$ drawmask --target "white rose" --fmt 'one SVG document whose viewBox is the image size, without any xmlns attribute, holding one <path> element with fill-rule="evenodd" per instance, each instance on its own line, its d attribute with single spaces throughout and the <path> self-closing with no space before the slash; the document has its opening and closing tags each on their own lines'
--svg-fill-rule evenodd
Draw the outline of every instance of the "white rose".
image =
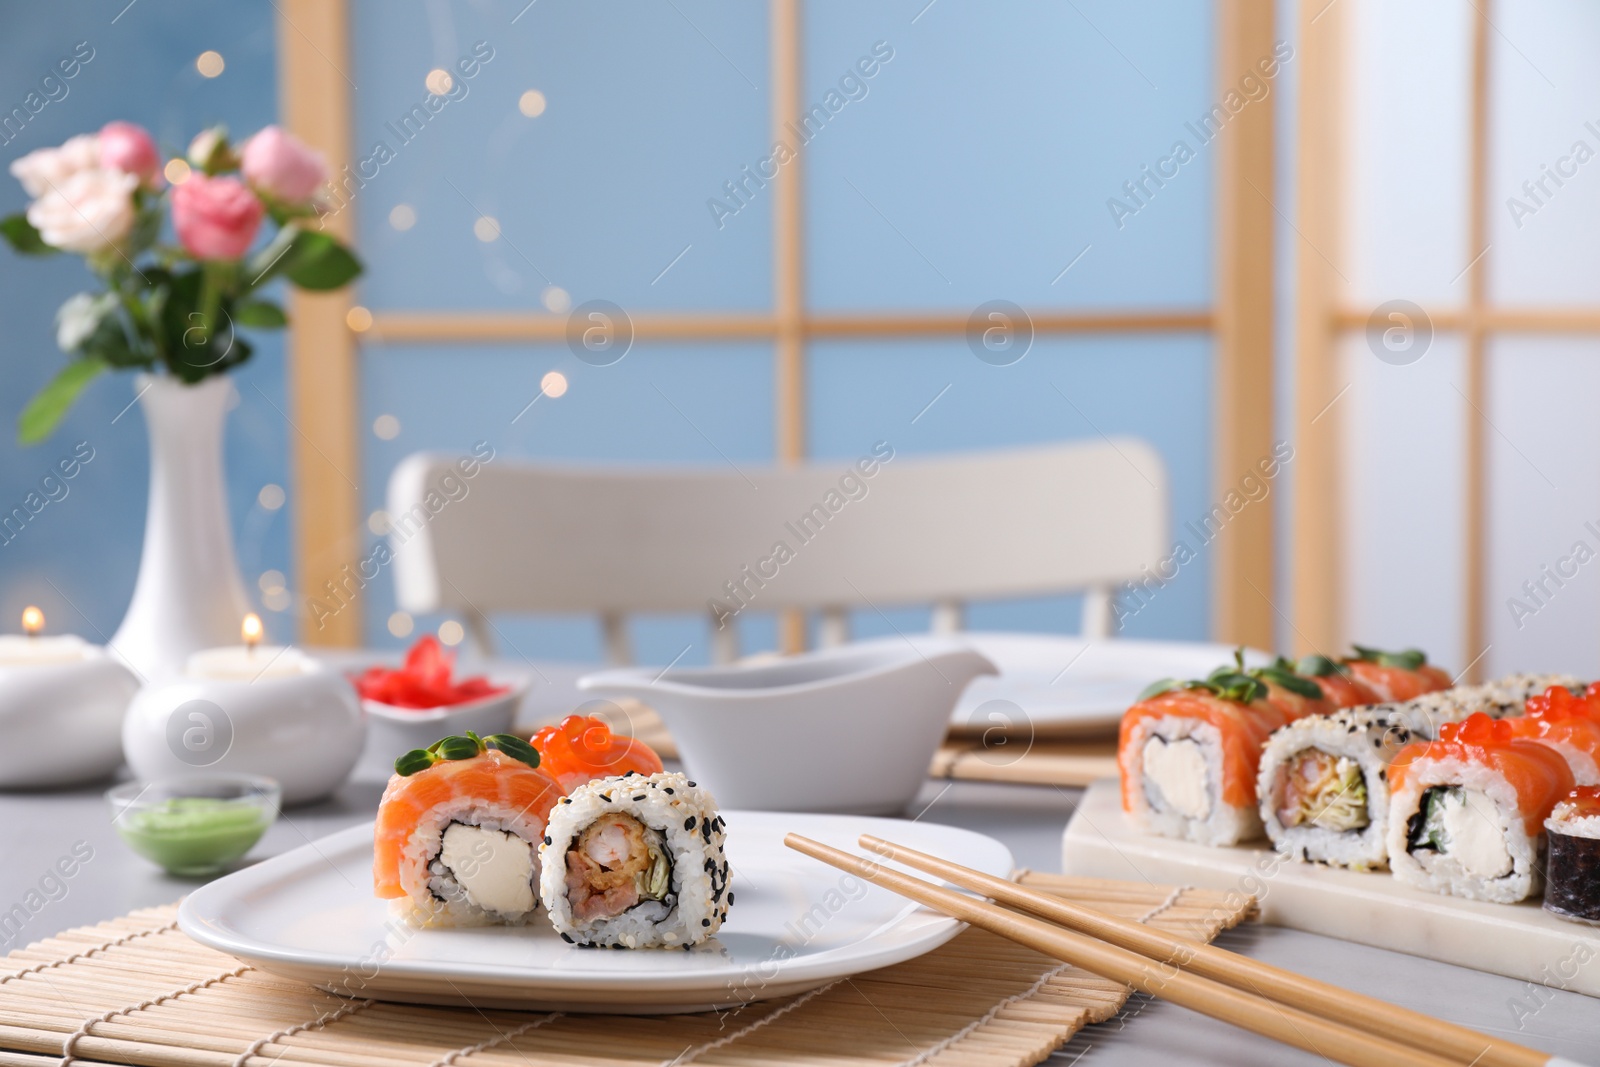
<svg viewBox="0 0 1600 1067">
<path fill-rule="evenodd" d="M 134 224 L 135 214 L 132 195 L 139 182 L 138 175 L 89 168 L 71 175 L 28 207 L 26 217 L 47 244 L 59 249 L 86 254 L 102 251 L 125 238 Z"/>
<path fill-rule="evenodd" d="M 75 173 L 97 167 L 99 155 L 98 136 L 94 134 L 83 134 L 71 138 L 60 147 L 37 149 L 10 163 L 10 172 L 22 185 L 30 197 L 41 197 L 60 186 Z"/>
</svg>

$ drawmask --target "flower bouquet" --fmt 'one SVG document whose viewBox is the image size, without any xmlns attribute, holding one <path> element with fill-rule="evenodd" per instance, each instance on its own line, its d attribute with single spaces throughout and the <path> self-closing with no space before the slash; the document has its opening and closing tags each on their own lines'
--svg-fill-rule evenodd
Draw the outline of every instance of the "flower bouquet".
<svg viewBox="0 0 1600 1067">
<path fill-rule="evenodd" d="M 108 368 L 164 372 L 190 385 L 244 363 L 253 349 L 240 330 L 282 328 L 286 313 L 259 292 L 280 276 L 304 290 L 335 290 L 360 274 L 361 264 L 341 242 L 320 229 L 316 192 L 328 177 L 322 156 L 277 126 L 267 126 L 235 149 L 221 126 L 202 132 L 189 146 L 186 157 L 165 162 L 149 132 L 128 122 L 112 122 L 96 134 L 77 135 L 59 147 L 36 150 L 14 161 L 9 169 L 33 199 L 25 212 L 0 219 L 0 232 L 17 252 L 32 255 L 79 253 L 104 287 L 71 296 L 56 313 L 57 343 L 71 360 L 20 414 L 19 440 L 33 444 L 49 435 L 85 386 Z M 278 228 L 269 241 L 251 253 L 265 218 Z M 163 224 L 169 201 L 176 243 L 164 239 Z"/>
</svg>

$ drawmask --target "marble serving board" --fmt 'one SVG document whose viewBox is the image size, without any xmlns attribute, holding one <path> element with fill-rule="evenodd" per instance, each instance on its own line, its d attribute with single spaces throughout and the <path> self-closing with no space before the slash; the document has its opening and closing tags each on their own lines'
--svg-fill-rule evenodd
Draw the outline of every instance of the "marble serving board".
<svg viewBox="0 0 1600 1067">
<path fill-rule="evenodd" d="M 1402 885 L 1387 872 L 1365 873 L 1292 861 L 1272 851 L 1264 841 L 1253 847 L 1211 847 L 1140 833 L 1122 811 L 1117 780 L 1105 778 L 1088 788 L 1063 836 L 1063 872 L 1072 875 L 1186 885 L 1257 896 L 1261 921 L 1600 997 L 1600 927 L 1562 920 L 1544 911 L 1536 899 L 1513 905 L 1485 903 L 1419 891 Z"/>
</svg>

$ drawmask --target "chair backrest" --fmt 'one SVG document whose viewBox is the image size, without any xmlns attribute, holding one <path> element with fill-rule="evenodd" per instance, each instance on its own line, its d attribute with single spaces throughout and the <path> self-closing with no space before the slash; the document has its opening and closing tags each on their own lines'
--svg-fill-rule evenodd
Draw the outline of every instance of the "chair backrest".
<svg viewBox="0 0 1600 1067">
<path fill-rule="evenodd" d="M 935 602 L 937 629 L 959 629 L 959 604 L 967 599 L 1087 591 L 1084 629 L 1099 636 L 1107 631 L 1111 588 L 1161 556 L 1168 536 L 1165 468 L 1152 446 L 1132 438 L 922 458 L 898 454 L 884 441 L 854 460 L 821 461 L 795 468 L 623 468 L 538 462 L 424 453 L 409 456 L 394 470 L 389 487 L 390 538 L 398 601 L 407 611 L 460 611 L 487 645 L 484 617 L 496 612 L 598 612 L 606 622 L 612 659 L 627 659 L 622 617 L 629 612 L 706 612 L 715 619 L 715 657 L 725 659 L 736 653 L 728 617 L 744 609 L 804 608 L 824 611 L 824 641 L 842 640 L 844 609 Z"/>
</svg>

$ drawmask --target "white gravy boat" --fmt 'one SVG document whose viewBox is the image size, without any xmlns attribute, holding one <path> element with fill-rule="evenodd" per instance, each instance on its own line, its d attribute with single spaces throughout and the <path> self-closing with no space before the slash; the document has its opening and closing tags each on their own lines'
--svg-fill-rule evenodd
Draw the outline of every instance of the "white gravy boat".
<svg viewBox="0 0 1600 1067">
<path fill-rule="evenodd" d="M 841 646 L 754 665 L 660 671 L 655 668 L 612 669 L 581 677 L 578 687 L 602 697 L 633 697 L 657 709 L 678 745 L 688 773 L 711 791 L 725 808 L 821 812 L 896 813 L 907 807 L 921 787 L 961 692 L 975 676 L 998 673 L 991 661 L 952 637 L 948 646 Z"/>
</svg>

